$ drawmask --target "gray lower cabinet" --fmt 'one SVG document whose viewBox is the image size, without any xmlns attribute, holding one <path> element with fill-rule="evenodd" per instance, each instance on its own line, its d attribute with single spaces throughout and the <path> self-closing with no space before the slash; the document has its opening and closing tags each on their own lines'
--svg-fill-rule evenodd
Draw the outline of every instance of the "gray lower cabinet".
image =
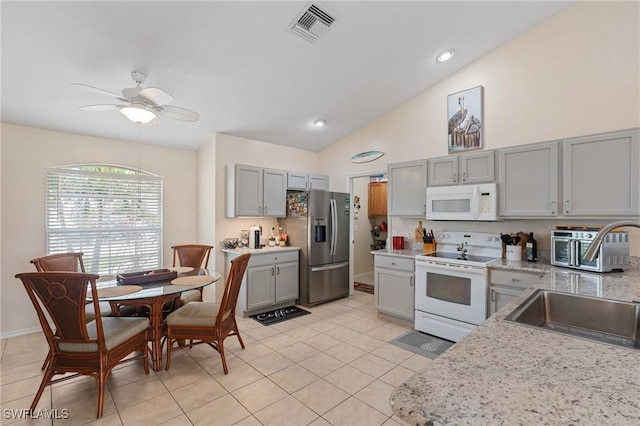
<svg viewBox="0 0 640 426">
<path fill-rule="evenodd" d="M 261 253 L 252 253 L 241 287 L 236 310 L 237 315 L 246 316 L 293 304 L 299 296 L 299 250 L 276 251 Z M 234 253 L 227 253 L 227 266 L 231 260 L 240 254 Z"/>
<path fill-rule="evenodd" d="M 537 283 L 544 274 L 542 273 L 494 269 L 490 269 L 490 281 L 488 299 L 488 316 L 491 316 L 500 309 L 514 299 L 522 295 L 524 290 Z"/>
<path fill-rule="evenodd" d="M 413 259 L 391 256 L 375 255 L 375 266 L 374 279 L 376 308 L 380 312 L 408 320 L 413 321 L 415 308 L 415 268 Z"/>
</svg>

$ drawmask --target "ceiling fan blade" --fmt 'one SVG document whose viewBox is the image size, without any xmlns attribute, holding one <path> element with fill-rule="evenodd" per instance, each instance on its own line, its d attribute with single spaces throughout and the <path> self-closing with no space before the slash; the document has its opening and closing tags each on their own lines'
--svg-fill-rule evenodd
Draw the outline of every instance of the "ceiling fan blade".
<svg viewBox="0 0 640 426">
<path fill-rule="evenodd" d="M 162 106 L 170 103 L 174 100 L 173 96 L 158 88 L 154 87 L 149 87 L 139 91 L 138 96 L 142 97 L 147 100 L 151 102 L 154 106 Z"/>
<path fill-rule="evenodd" d="M 164 106 L 160 107 L 155 107 L 151 109 L 160 115 L 170 118 L 184 121 L 195 122 L 199 119 L 199 114 L 193 111 L 184 108 L 173 106 Z"/>
<path fill-rule="evenodd" d="M 83 84 L 77 83 L 71 83 L 71 85 L 80 87 L 95 93 L 110 97 L 121 101 L 126 101 L 126 99 L 122 98 L 120 95 L 101 89 L 91 86 Z"/>
<path fill-rule="evenodd" d="M 87 111 L 97 111 L 112 110 L 121 108 L 121 106 L 119 105 L 107 104 L 99 104 L 95 105 L 91 105 L 83 106 L 79 107 L 79 109 Z"/>
</svg>

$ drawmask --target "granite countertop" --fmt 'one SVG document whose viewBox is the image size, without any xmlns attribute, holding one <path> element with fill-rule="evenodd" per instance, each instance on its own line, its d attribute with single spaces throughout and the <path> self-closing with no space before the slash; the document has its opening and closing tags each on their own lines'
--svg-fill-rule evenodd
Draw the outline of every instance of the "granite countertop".
<svg viewBox="0 0 640 426">
<path fill-rule="evenodd" d="M 599 274 L 549 266 L 549 270 L 538 283 L 507 305 L 418 373 L 399 386 L 392 394 L 390 400 L 393 411 L 406 422 L 415 425 L 470 424 L 514 424 L 598 424 L 640 424 L 640 351 L 613 346 L 563 335 L 507 322 L 502 320 L 536 289 L 541 288 L 625 301 L 640 300 L 640 270 L 634 269 L 623 272 Z M 492 267 L 515 269 L 532 266 L 497 262 Z"/>
<path fill-rule="evenodd" d="M 257 255 L 277 252 L 296 251 L 301 249 L 300 247 L 292 246 L 275 246 L 273 247 L 267 246 L 259 249 L 244 248 L 236 248 L 232 249 L 222 248 L 221 251 L 225 253 L 242 254 L 248 253 Z"/>
<path fill-rule="evenodd" d="M 423 253 L 423 250 L 414 250 L 409 248 L 400 250 L 396 249 L 386 248 L 383 249 L 371 251 L 372 254 L 377 255 L 384 255 L 401 257 L 410 258 L 415 258 L 415 256 Z"/>
</svg>

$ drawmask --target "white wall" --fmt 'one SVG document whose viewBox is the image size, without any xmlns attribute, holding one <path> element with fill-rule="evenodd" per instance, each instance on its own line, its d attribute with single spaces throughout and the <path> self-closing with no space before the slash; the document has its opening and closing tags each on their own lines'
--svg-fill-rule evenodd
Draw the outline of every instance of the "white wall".
<svg viewBox="0 0 640 426">
<path fill-rule="evenodd" d="M 18 126 L 2 123 L 1 166 L 2 199 L 1 224 L 1 249 L 2 253 L 0 282 L 1 300 L 1 332 L 3 338 L 34 328 L 39 329 L 35 312 L 21 283 L 14 277 L 16 273 L 35 271 L 29 260 L 45 254 L 45 173 L 47 168 L 53 166 L 86 163 L 111 164 L 137 168 L 140 156 L 140 168 L 164 177 L 164 208 L 163 255 L 166 266 L 171 264 L 171 245 L 197 241 L 196 212 L 197 161 L 195 151 L 173 149 Z"/>
<path fill-rule="evenodd" d="M 447 155 L 447 95 L 479 85 L 484 86 L 484 130 L 485 148 L 490 149 L 640 127 L 640 2 L 584 2 L 580 1 L 527 33 L 494 51 L 319 153 L 320 170 L 338 185 L 334 190 L 342 191 L 346 175 L 384 168 L 388 163 Z M 538 231 L 541 248 L 548 248 L 548 238 L 555 221 L 515 221 L 508 223 L 490 225 L 459 223 L 433 224 L 448 229 L 466 229 L 470 226 L 495 231 L 527 230 Z M 352 164 L 349 160 L 355 153 L 377 149 L 386 153 L 379 160 L 364 164 Z M 395 219 L 391 228 L 401 235 L 414 229 L 418 220 L 403 221 Z M 640 242 L 640 231 L 630 228 L 632 242 Z M 631 254 L 640 257 L 640 243 L 632 243 Z"/>
<path fill-rule="evenodd" d="M 371 233 L 371 224 L 368 217 L 368 185 L 370 181 L 370 176 L 353 178 L 353 196 L 360 196 L 360 209 L 358 213 L 358 219 L 354 219 L 354 234 L 353 263 L 354 279 L 363 274 L 373 272 L 374 268 L 373 257 L 370 246 L 374 242 Z M 352 205 L 352 214 L 355 215 L 355 210 Z"/>
</svg>

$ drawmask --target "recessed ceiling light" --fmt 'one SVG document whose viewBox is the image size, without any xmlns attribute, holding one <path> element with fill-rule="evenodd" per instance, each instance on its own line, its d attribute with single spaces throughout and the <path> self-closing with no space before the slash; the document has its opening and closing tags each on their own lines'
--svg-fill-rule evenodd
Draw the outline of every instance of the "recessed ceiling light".
<svg viewBox="0 0 640 426">
<path fill-rule="evenodd" d="M 442 52 L 437 55 L 436 60 L 438 62 L 443 62 L 448 60 L 452 57 L 454 53 L 453 49 L 448 49 Z"/>
<path fill-rule="evenodd" d="M 316 127 L 324 127 L 326 125 L 326 121 L 323 119 L 318 119 L 313 122 L 313 125 Z"/>
</svg>

